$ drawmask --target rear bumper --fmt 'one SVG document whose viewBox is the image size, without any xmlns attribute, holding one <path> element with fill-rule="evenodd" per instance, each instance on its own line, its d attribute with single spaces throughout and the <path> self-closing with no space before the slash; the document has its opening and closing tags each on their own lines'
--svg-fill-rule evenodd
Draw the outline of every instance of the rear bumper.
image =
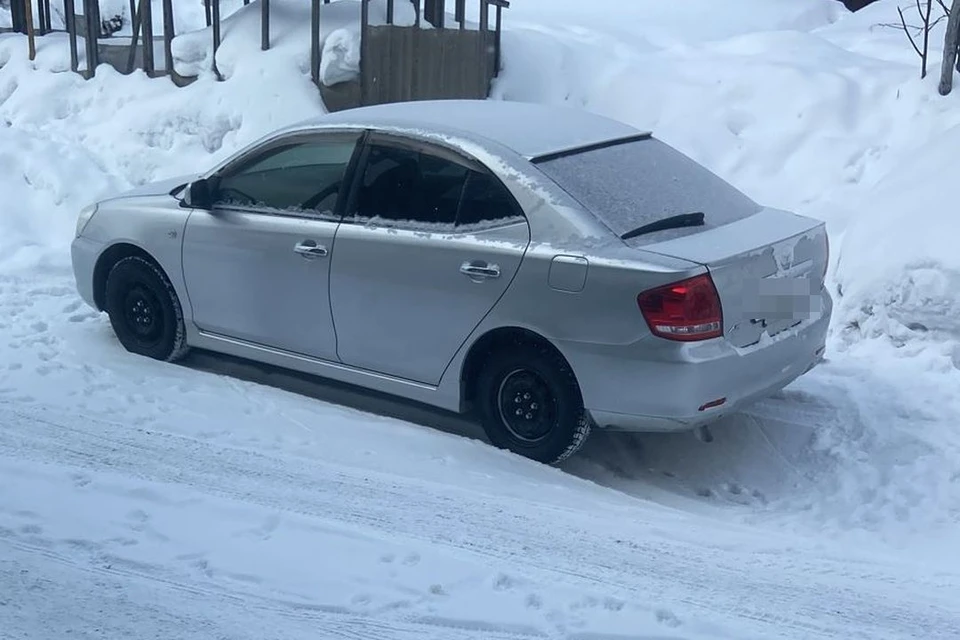
<svg viewBox="0 0 960 640">
<path fill-rule="evenodd" d="M 594 347 L 580 350 L 570 345 L 561 345 L 576 372 L 588 411 L 598 427 L 619 430 L 650 432 L 685 431 L 716 421 L 782 389 L 823 360 L 832 304 L 826 296 L 827 307 L 821 316 L 774 338 L 769 344 L 738 350 L 722 339 L 691 345 L 677 345 L 653 338 L 625 347 Z M 723 404 L 711 407 L 703 406 L 723 398 Z"/>
<path fill-rule="evenodd" d="M 96 309 L 94 290 L 94 273 L 95 265 L 101 249 L 101 244 L 81 236 L 75 239 L 71 246 L 72 265 L 78 293 L 86 304 Z"/>
</svg>

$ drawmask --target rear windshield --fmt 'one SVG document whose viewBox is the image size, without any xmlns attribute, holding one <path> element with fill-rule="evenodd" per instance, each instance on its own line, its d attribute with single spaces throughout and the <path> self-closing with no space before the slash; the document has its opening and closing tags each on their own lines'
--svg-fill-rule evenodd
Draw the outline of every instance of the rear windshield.
<svg viewBox="0 0 960 640">
<path fill-rule="evenodd" d="M 749 216 L 758 211 L 760 206 L 738 190 L 691 159 L 657 139 L 649 138 L 585 151 L 537 162 L 537 166 L 549 177 L 618 235 L 622 235 L 642 226 L 666 217 L 703 211 L 707 227 L 717 227 Z"/>
</svg>

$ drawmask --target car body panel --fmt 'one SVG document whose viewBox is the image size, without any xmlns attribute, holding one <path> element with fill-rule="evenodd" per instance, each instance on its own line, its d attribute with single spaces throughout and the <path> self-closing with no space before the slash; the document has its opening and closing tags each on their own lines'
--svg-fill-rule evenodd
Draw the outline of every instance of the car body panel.
<svg viewBox="0 0 960 640">
<path fill-rule="evenodd" d="M 300 122 L 278 133 L 322 127 L 351 127 L 378 130 L 405 129 L 425 136 L 461 138 L 483 145 L 505 148 L 526 159 L 556 152 L 605 142 L 613 139 L 649 135 L 649 131 L 642 131 L 621 122 L 579 109 L 545 106 L 541 104 L 507 101 L 443 100 L 406 102 L 370 106 L 340 111 Z"/>
<path fill-rule="evenodd" d="M 93 288 L 93 270 L 102 254 L 109 249 L 118 245 L 130 245 L 153 257 L 168 276 L 181 301 L 185 304 L 188 299 L 181 267 L 181 247 L 183 232 L 190 210 L 180 207 L 180 202 L 162 188 L 159 195 L 153 194 L 157 189 L 143 188 L 142 195 L 120 198 L 113 198 L 103 201 L 75 243 L 73 250 L 89 256 L 81 260 L 91 271 L 75 272 L 76 279 L 83 282 L 79 289 Z"/>
<path fill-rule="evenodd" d="M 754 344 L 765 335 L 771 337 L 805 319 L 815 319 L 823 315 L 825 290 L 821 284 L 828 260 L 824 223 L 776 209 L 765 209 L 759 213 L 727 225 L 663 242 L 642 245 L 644 250 L 694 261 L 708 267 L 722 301 L 725 337 L 735 346 L 744 347 Z"/>
<path fill-rule="evenodd" d="M 214 224 L 189 230 L 180 256 L 188 217 L 211 215 L 190 209 L 170 193 L 190 176 L 145 186 L 104 202 L 73 246 L 78 289 L 89 304 L 95 259 L 116 242 L 137 245 L 160 262 L 185 306 L 189 345 L 318 375 L 454 411 L 466 409 L 463 385 L 464 366 L 473 346 L 490 332 L 512 327 L 536 333 L 551 343 L 569 362 L 579 382 L 585 406 L 599 426 L 637 430 L 683 430 L 707 423 L 789 383 L 821 358 L 832 307 L 819 271 L 826 259 L 825 234 L 821 223 L 791 213 L 766 211 L 714 229 L 655 235 L 624 242 L 528 159 L 607 139 L 645 135 L 632 127 L 578 111 L 514 103 L 443 101 L 373 107 L 342 112 L 274 132 L 203 174 L 209 177 L 249 153 L 289 138 L 321 132 L 370 130 L 446 148 L 480 163 L 500 179 L 522 210 L 527 222 L 466 233 L 380 227 L 346 222 L 300 234 L 300 222 L 286 222 L 244 247 L 224 248 L 221 260 L 191 260 L 191 233 L 202 231 L 215 241 Z M 299 340 L 266 344 L 257 335 L 290 326 L 266 310 L 254 308 L 254 296 L 231 300 L 216 287 L 259 279 L 258 290 L 314 265 L 284 262 L 294 256 L 289 240 L 305 235 L 331 237 L 329 306 L 313 298 L 305 304 L 309 317 L 331 316 L 335 338 L 318 336 L 309 348 L 308 328 L 301 329 Z M 652 336 L 636 303 L 639 292 L 705 272 L 714 277 L 724 305 L 725 336 L 697 343 L 679 343 Z M 748 313 L 742 280 L 765 281 L 771 279 L 807 278 L 821 309 L 773 335 L 747 335 L 735 316 L 764 320 L 767 316 Z M 203 283 L 191 293 L 250 317 L 232 336 L 218 335 L 226 321 L 211 322 L 193 311 L 183 276 L 184 268 Z M 303 296 L 323 295 L 321 274 L 317 288 L 279 287 L 266 293 L 269 306 L 290 317 L 304 311 Z M 472 255 L 502 267 L 498 282 L 472 283 L 458 268 Z M 229 269 L 237 258 L 268 250 L 280 266 L 271 276 Z M 224 260 L 212 273 L 194 275 L 191 270 Z M 700 411 L 703 404 L 725 397 L 721 406 Z M 558 132 L 553 117 L 570 126 Z"/>
<path fill-rule="evenodd" d="M 337 350 L 341 363 L 436 386 L 453 356 L 510 286 L 530 239 L 526 221 L 484 230 L 462 232 L 380 227 L 359 223 L 345 223 L 339 227 L 331 266 L 330 298 L 337 330 Z M 496 277 L 471 277 L 461 271 L 466 264 L 496 270 Z"/>
<path fill-rule="evenodd" d="M 338 222 L 287 215 L 274 215 L 254 211 L 218 210 L 214 213 L 193 209 L 185 228 L 182 253 L 183 274 L 189 296 L 192 319 L 198 330 L 316 358 L 336 360 L 337 344 L 327 292 L 330 269 L 330 257 Z M 296 253 L 295 248 L 310 242 L 328 253 L 322 257 Z"/>
</svg>

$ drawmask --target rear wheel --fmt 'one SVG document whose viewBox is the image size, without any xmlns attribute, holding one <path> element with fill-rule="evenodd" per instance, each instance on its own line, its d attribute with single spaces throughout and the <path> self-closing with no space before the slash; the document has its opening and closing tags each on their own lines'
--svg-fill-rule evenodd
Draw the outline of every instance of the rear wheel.
<svg viewBox="0 0 960 640">
<path fill-rule="evenodd" d="M 107 278 L 105 290 L 105 307 L 114 331 L 122 345 L 130 352 L 163 361 L 174 361 L 180 359 L 188 350 L 185 337 L 185 325 L 180 304 L 173 286 L 160 268 L 150 261 L 140 256 L 131 256 L 119 260 L 112 268 Z"/>
<path fill-rule="evenodd" d="M 482 425 L 489 439 L 494 445 L 546 464 L 556 464 L 573 454 L 582 446 L 590 432 L 590 424 L 585 412 L 579 386 L 571 369 L 561 356 L 545 346 L 519 345 L 512 348 L 503 348 L 491 354 L 478 376 L 475 396 Z"/>
</svg>

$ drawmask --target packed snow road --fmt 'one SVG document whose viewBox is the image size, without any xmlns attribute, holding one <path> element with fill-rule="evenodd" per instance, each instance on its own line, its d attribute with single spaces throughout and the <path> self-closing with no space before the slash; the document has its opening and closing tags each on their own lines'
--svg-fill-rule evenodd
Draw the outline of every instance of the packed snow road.
<svg viewBox="0 0 960 640">
<path fill-rule="evenodd" d="M 0 395 L 0 475 L 4 480 L 0 513 L 0 629 L 34 629 L 29 637 L 61 637 L 70 630 L 86 630 L 87 637 L 117 637 L 126 630 L 169 637 L 294 638 L 320 629 L 326 637 L 769 638 L 949 638 L 959 633 L 956 598 L 960 573 L 914 558 L 910 562 L 872 552 L 855 553 L 839 544 L 806 540 L 781 529 L 749 528 L 732 516 L 765 513 L 749 500 L 736 511 L 679 487 L 688 480 L 717 493 L 716 479 L 675 468 L 673 486 L 616 474 L 618 438 L 602 438 L 571 469 L 589 481 L 494 450 L 477 440 L 335 406 L 231 377 L 142 360 L 119 349 L 105 320 L 80 306 L 66 274 L 0 278 L 2 309 Z M 689 437 L 670 445 L 708 456 L 710 448 Z M 757 411 L 784 412 L 787 398 L 763 404 Z M 643 496 L 642 500 L 601 485 L 609 482 Z"/>
</svg>

